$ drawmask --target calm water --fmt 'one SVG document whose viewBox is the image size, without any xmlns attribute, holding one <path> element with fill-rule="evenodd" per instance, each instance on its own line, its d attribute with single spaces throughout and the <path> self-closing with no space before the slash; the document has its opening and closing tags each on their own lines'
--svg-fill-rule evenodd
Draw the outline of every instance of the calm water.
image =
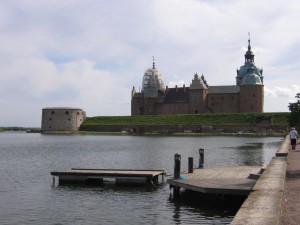
<svg viewBox="0 0 300 225">
<path fill-rule="evenodd" d="M 164 169 L 169 175 L 173 174 L 174 153 L 179 153 L 182 157 L 182 170 L 187 171 L 188 157 L 193 157 L 196 164 L 199 157 L 198 151 L 201 147 L 205 149 L 205 168 L 210 167 L 234 165 L 265 165 L 274 155 L 282 138 L 252 138 L 230 137 L 147 137 L 125 136 L 77 135 L 52 135 L 30 134 L 19 132 L 0 132 L 0 224 L 101 224 L 105 225 L 132 224 L 229 224 L 236 212 L 236 211 L 225 207 L 220 209 L 210 209 L 198 206 L 195 202 L 187 203 L 175 203 L 169 199 L 170 191 L 168 185 L 161 188 L 151 188 L 139 187 L 131 188 L 117 187 L 108 183 L 102 187 L 62 186 L 52 182 L 51 171 L 60 171 L 75 167 L 88 168 L 131 169 Z"/>
</svg>

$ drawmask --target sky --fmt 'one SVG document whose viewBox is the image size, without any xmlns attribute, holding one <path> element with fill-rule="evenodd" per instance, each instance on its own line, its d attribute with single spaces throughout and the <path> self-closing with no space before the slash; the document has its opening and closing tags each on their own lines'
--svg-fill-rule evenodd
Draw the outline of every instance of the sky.
<svg viewBox="0 0 300 225">
<path fill-rule="evenodd" d="M 247 49 L 249 32 L 251 39 L 251 46 L 254 53 L 256 66 L 263 68 L 264 84 L 264 112 L 288 112 L 288 104 L 296 101 L 295 95 L 300 92 L 300 34 L 299 24 L 300 18 L 300 1 L 294 0 L 261 1 L 257 0 L 122 0 L 0 0 L 0 126 L 40 127 L 42 109 L 48 107 L 74 107 L 84 109 L 88 117 L 97 116 L 117 116 L 130 115 L 131 93 L 133 85 L 137 90 L 141 89 L 144 72 L 152 66 L 152 61 L 154 56 L 156 68 L 162 72 L 164 83 L 170 87 L 185 85 L 189 86 L 195 73 L 203 74 L 210 86 L 225 85 L 235 85 L 236 70 L 244 64 L 244 55 Z"/>
</svg>

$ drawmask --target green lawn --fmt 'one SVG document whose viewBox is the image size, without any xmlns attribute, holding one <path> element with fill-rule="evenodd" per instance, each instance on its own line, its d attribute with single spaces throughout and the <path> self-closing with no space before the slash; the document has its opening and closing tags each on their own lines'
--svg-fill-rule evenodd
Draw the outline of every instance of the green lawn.
<svg viewBox="0 0 300 225">
<path fill-rule="evenodd" d="M 128 116 L 106 116 L 88 117 L 82 125 L 247 125 L 264 124 L 268 124 L 272 121 L 274 125 L 288 125 L 287 119 L 289 114 L 288 112 L 284 113 L 247 113 L 225 114 L 210 114 L 168 115 L 150 115 Z"/>
</svg>

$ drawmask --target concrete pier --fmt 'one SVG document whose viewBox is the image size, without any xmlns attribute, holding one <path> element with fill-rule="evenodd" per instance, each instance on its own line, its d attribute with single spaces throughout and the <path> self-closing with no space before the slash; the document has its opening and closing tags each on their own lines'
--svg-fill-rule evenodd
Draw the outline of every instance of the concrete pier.
<svg viewBox="0 0 300 225">
<path fill-rule="evenodd" d="M 286 166 L 286 159 L 281 157 L 274 157 L 271 161 L 260 178 L 258 180 L 252 190 L 250 194 L 243 204 L 231 223 L 233 225 L 259 225 L 257 224 L 266 225 L 274 225 L 279 224 L 280 219 L 281 205 L 283 197 L 284 185 Z"/>
<path fill-rule="evenodd" d="M 300 218 L 299 214 L 300 204 L 300 196 L 299 192 L 300 188 L 300 139 L 297 141 L 296 150 L 292 151 L 290 143 L 289 136 L 286 136 L 278 150 L 275 157 L 272 159 L 262 175 L 258 180 L 251 193 L 245 201 L 231 223 L 231 225 L 256 225 L 260 224 L 267 225 L 296 225 L 300 224 Z"/>
<path fill-rule="evenodd" d="M 300 139 L 298 139 L 297 144 L 295 150 L 291 150 L 291 144 L 289 147 L 289 151 L 287 159 L 287 165 L 285 183 L 283 197 L 282 205 L 281 220 L 281 225 L 296 225 L 300 224 L 300 216 L 299 212 L 300 208 Z"/>
</svg>

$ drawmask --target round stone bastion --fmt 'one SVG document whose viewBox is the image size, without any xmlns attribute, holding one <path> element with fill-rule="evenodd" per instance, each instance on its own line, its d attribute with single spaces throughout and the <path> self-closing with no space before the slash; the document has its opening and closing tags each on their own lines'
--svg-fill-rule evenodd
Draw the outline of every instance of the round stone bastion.
<svg viewBox="0 0 300 225">
<path fill-rule="evenodd" d="M 49 131 L 77 131 L 79 128 L 81 124 L 86 118 L 86 112 L 79 108 L 57 107 L 51 108 L 53 107 L 48 107 L 50 108 L 43 108 L 42 111 L 42 115 L 41 130 L 42 132 Z"/>
</svg>

